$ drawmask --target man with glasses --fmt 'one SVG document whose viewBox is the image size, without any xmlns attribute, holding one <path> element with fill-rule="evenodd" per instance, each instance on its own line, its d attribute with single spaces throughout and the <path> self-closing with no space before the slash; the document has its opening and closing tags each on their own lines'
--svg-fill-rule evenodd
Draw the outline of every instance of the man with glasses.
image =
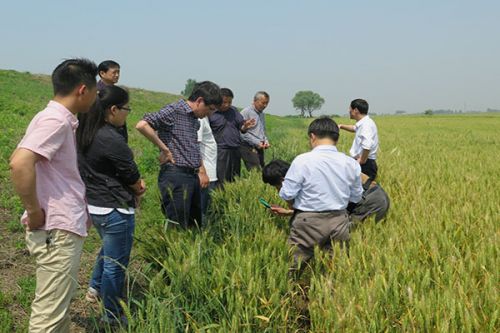
<svg viewBox="0 0 500 333">
<path fill-rule="evenodd" d="M 120 65 L 116 61 L 110 60 L 105 60 L 98 65 L 98 74 L 100 79 L 97 83 L 97 91 L 103 90 L 107 86 L 112 86 L 117 84 L 120 77 Z M 125 138 L 126 142 L 128 142 L 128 135 L 127 124 L 125 123 L 124 125 L 118 128 L 118 132 Z"/>
<path fill-rule="evenodd" d="M 209 178 L 204 167 L 201 155 L 197 132 L 201 128 L 198 120 L 212 114 L 222 102 L 220 89 L 214 82 L 205 81 L 196 84 L 189 98 L 165 106 L 157 112 L 147 114 L 136 124 L 136 129 L 160 149 L 160 163 L 161 167 L 158 180 L 159 187 L 162 198 L 162 209 L 169 223 L 186 228 L 201 225 L 201 188 L 206 188 L 209 184 Z"/>
</svg>

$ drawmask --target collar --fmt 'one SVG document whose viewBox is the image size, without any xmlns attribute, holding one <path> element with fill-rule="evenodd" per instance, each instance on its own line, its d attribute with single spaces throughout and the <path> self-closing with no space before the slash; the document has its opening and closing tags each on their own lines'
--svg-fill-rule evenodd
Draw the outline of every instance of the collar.
<svg viewBox="0 0 500 333">
<path fill-rule="evenodd" d="M 186 101 L 182 99 L 181 98 L 178 102 L 178 105 L 188 114 L 193 114 L 194 116 L 194 112 L 193 111 Z"/>
<path fill-rule="evenodd" d="M 57 111 L 67 119 L 71 125 L 74 130 L 78 127 L 78 120 L 76 116 L 68 110 L 65 106 L 60 103 L 53 100 L 52 100 L 48 103 L 47 107 Z"/>
<path fill-rule="evenodd" d="M 367 115 L 365 116 L 357 122 L 356 122 L 355 126 L 357 127 L 361 125 L 362 124 L 368 120 L 366 119 L 370 119 L 369 116 L 370 115 Z"/>
<path fill-rule="evenodd" d="M 255 113 L 260 114 L 263 112 L 258 111 L 255 107 L 253 103 L 252 103 L 250 107 Z"/>
<path fill-rule="evenodd" d="M 314 147 L 312 151 L 329 151 L 338 152 L 338 150 L 336 146 L 332 145 L 321 145 Z"/>
</svg>

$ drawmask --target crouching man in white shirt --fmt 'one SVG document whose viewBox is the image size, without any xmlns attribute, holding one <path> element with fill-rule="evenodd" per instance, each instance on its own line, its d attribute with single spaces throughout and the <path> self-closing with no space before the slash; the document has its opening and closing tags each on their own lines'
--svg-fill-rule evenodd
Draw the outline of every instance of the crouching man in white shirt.
<svg viewBox="0 0 500 333">
<path fill-rule="evenodd" d="M 296 157 L 293 161 L 284 179 L 279 193 L 280 197 L 288 202 L 290 207 L 294 209 L 288 242 L 294 249 L 294 266 L 292 270 L 297 269 L 301 263 L 313 258 L 315 245 L 324 250 L 330 250 L 333 241 L 348 244 L 349 236 L 349 219 L 346 209 L 349 202 L 359 202 L 362 197 L 361 168 L 355 160 L 337 150 L 336 145 L 339 135 L 339 129 L 337 125 L 331 118 L 321 117 L 311 123 L 308 130 L 309 139 L 312 150 Z"/>
</svg>

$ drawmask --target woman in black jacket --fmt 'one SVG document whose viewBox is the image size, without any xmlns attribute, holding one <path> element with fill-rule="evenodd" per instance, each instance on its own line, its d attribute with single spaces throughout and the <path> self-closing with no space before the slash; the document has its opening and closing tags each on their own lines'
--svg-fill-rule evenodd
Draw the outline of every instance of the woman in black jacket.
<svg viewBox="0 0 500 333">
<path fill-rule="evenodd" d="M 131 110 L 128 105 L 129 99 L 128 92 L 117 86 L 107 86 L 98 92 L 98 99 L 89 112 L 79 116 L 79 125 L 77 132 L 78 162 L 81 176 L 86 186 L 86 191 L 89 213 L 102 241 L 102 246 L 96 261 L 86 299 L 94 302 L 99 296 L 102 300 L 105 310 L 104 321 L 111 323 L 124 320 L 122 309 L 119 304 L 119 300 L 123 298 L 123 290 L 125 278 L 125 270 L 128 265 L 133 238 L 135 222 L 135 209 L 137 197 L 143 194 L 145 190 L 145 184 L 141 177 L 126 138 L 118 129 L 123 126 L 128 115 Z"/>
</svg>

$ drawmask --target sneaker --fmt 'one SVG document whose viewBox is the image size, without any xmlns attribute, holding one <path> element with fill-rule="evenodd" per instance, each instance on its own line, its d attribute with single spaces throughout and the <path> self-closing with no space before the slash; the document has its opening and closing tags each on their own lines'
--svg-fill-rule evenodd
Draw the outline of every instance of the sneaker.
<svg viewBox="0 0 500 333">
<path fill-rule="evenodd" d="M 99 299 L 99 291 L 92 287 L 89 287 L 86 294 L 85 298 L 88 302 L 93 303 L 97 302 Z"/>
</svg>

